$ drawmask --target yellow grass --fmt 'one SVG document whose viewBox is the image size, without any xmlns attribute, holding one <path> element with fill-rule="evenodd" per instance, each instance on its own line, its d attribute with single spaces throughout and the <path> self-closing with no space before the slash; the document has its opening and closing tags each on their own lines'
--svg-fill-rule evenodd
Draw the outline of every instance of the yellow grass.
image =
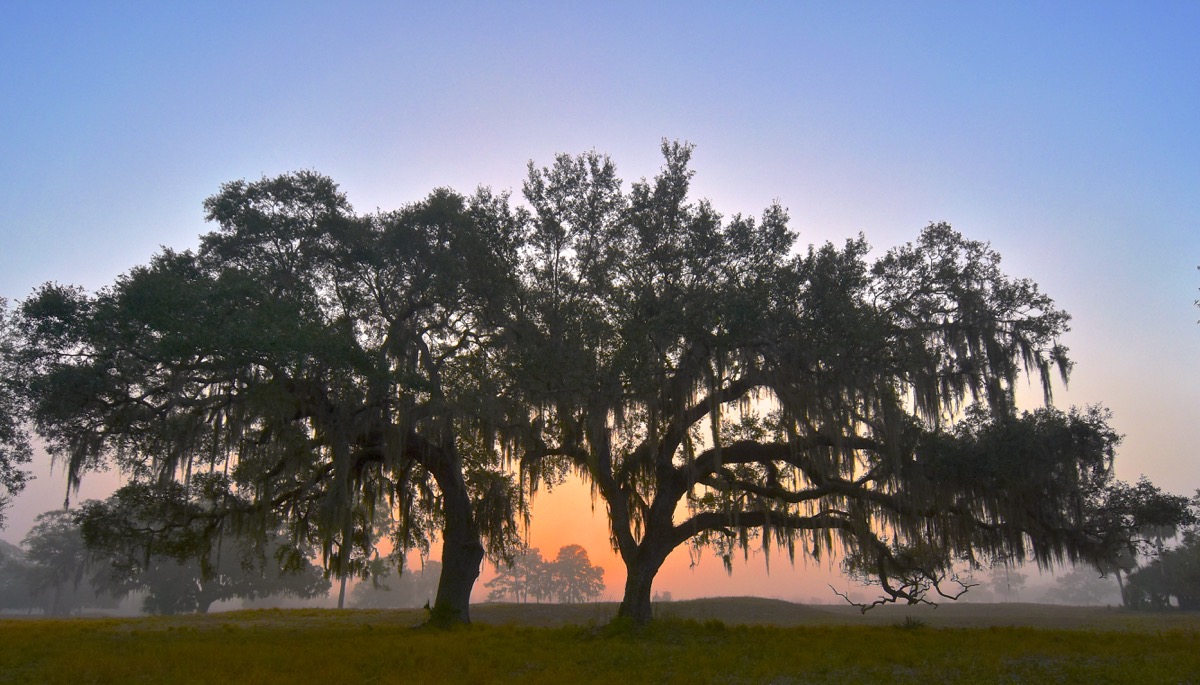
<svg viewBox="0 0 1200 685">
<path fill-rule="evenodd" d="M 198 617 L 64 620 L 16 619 L 0 621 L 0 683 L 418 683 L 869 683 L 1015 682 L 1148 683 L 1200 682 L 1200 616 L 1184 614 L 1149 615 L 1102 609 L 1068 609 L 1030 605 L 956 605 L 936 609 L 887 607 L 863 617 L 839 607 L 805 607 L 767 600 L 741 599 L 680 602 L 659 607 L 668 617 L 647 629 L 606 625 L 613 605 L 555 606 L 484 605 L 472 608 L 477 625 L 450 631 L 414 629 L 423 617 L 420 611 L 264 610 Z M 994 627 L 937 627 L 941 625 L 990 625 Z"/>
</svg>

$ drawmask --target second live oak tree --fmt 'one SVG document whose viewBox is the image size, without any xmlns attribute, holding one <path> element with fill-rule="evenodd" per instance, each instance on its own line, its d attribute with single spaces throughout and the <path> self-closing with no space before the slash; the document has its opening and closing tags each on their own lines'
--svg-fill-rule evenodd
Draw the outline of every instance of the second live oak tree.
<svg viewBox="0 0 1200 685">
<path fill-rule="evenodd" d="M 619 614 L 640 623 L 651 620 L 651 584 L 670 552 L 684 544 L 715 548 L 725 559 L 753 545 L 794 556 L 843 553 L 850 572 L 878 583 L 882 601 L 922 601 L 931 593 L 957 594 L 952 571 L 958 562 L 1031 557 L 1039 563 L 1092 560 L 1103 554 L 1098 536 L 1087 534 L 1087 513 L 1107 480 L 1117 439 L 1101 409 L 1018 412 L 1013 394 L 1023 377 L 1035 379 L 1049 404 L 1052 376 L 1065 378 L 1071 366 L 1059 341 L 1069 319 L 1032 282 L 1005 276 L 994 251 L 942 224 L 929 225 L 914 241 L 871 261 L 863 238 L 796 252 L 784 209 L 771 205 L 760 218 L 720 216 L 707 202 L 689 198 L 691 147 L 664 142 L 662 172 L 625 190 L 610 159 L 594 153 L 559 157 L 550 168 L 531 167 L 524 191 L 533 213 L 522 279 L 526 289 L 505 350 L 510 389 L 533 417 L 520 441 L 526 484 L 568 469 L 583 475 L 607 508 L 613 544 L 628 571 Z"/>
</svg>

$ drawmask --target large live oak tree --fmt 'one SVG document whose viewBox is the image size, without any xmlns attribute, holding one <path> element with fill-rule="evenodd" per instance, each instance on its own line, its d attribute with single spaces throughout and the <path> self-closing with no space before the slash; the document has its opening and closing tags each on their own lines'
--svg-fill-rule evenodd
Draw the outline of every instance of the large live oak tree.
<svg viewBox="0 0 1200 685">
<path fill-rule="evenodd" d="M 53 454 L 65 460 L 73 487 L 84 472 L 113 463 L 136 480 L 152 484 L 186 483 L 197 474 L 222 473 L 225 490 L 207 495 L 205 516 L 190 516 L 188 524 L 208 533 L 287 525 L 296 539 L 317 544 L 332 574 L 364 572 L 379 521 L 389 522 L 398 549 L 427 544 L 431 529 L 439 529 L 444 563 L 433 615 L 442 621 L 467 621 L 470 593 L 485 554 L 504 555 L 514 539 L 517 501 L 489 443 L 487 353 L 515 259 L 514 219 L 504 199 L 482 192 L 468 199 L 446 190 L 396 212 L 358 217 L 330 179 L 306 171 L 252 183 L 230 182 L 205 203 L 208 219 L 218 225 L 195 252 L 164 252 L 94 295 L 50 283 L 22 304 L 23 369 L 36 427 Z"/>
<path fill-rule="evenodd" d="M 1041 385 L 1048 405 L 1054 372 L 1065 378 L 1071 364 L 1058 340 L 1069 320 L 1032 282 L 1003 275 L 997 253 L 941 224 L 928 225 L 916 240 L 871 262 L 863 238 L 796 252 L 784 209 L 771 205 L 760 218 L 720 216 L 707 202 L 689 200 L 690 146 L 664 143 L 665 164 L 658 176 L 623 189 L 611 160 L 601 155 L 561 156 L 548 168 L 531 167 L 524 189 L 533 217 L 522 270 L 525 291 L 505 342 L 509 396 L 525 406 L 531 418 L 524 435 L 515 435 L 529 486 L 573 468 L 588 479 L 608 510 L 613 545 L 628 570 L 620 614 L 642 623 L 651 619 L 651 583 L 670 552 L 685 543 L 714 547 L 727 561 L 738 547 L 784 548 L 786 555 L 844 553 L 851 572 L 875 578 L 886 601 L 920 601 L 941 587 L 956 562 L 1032 556 L 1039 563 L 1096 559 L 1103 554 L 1101 536 L 1088 529 L 1087 512 L 1108 479 L 1117 435 L 1108 428 L 1103 410 L 1017 412 L 1014 395 L 1019 380 L 1029 374 Z"/>
</svg>

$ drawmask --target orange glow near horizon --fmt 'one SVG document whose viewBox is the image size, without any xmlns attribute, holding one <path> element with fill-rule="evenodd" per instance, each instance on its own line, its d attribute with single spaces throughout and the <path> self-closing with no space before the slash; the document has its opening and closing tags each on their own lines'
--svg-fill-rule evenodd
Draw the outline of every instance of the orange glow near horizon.
<svg viewBox="0 0 1200 685">
<path fill-rule="evenodd" d="M 706 550 L 694 566 L 688 546 L 680 546 L 669 556 L 654 582 L 655 593 L 670 593 L 672 599 L 723 596 L 760 596 L 809 603 L 834 603 L 842 601 L 827 587 L 832 584 L 842 592 L 849 586 L 834 564 L 798 558 L 794 567 L 782 551 L 773 551 L 770 557 L 769 571 L 762 552 L 752 550 L 748 559 L 735 558 L 732 575 L 727 573 L 719 558 Z M 620 601 L 624 589 L 625 567 L 618 554 L 611 549 L 605 505 L 602 500 L 591 501 L 590 486 L 573 475 L 566 482 L 552 490 L 541 489 L 532 501 L 530 525 L 524 536 L 529 547 L 538 549 L 545 559 L 554 559 L 560 547 L 577 543 L 586 549 L 592 563 L 603 568 L 606 588 L 601 598 L 605 601 Z M 495 568 L 485 561 L 483 572 L 473 594 L 473 602 L 486 601 L 488 591 L 484 584 L 495 575 Z"/>
</svg>

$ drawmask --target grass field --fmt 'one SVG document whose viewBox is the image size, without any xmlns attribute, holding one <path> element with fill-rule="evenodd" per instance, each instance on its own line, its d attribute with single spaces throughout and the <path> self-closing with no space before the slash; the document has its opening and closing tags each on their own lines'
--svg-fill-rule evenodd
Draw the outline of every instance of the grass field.
<svg viewBox="0 0 1200 685">
<path fill-rule="evenodd" d="M 0 620 L 0 683 L 492 683 L 1044 683 L 1200 683 L 1200 614 L 1142 614 L 1102 608 L 962 604 L 937 607 L 882 607 L 862 616 L 851 607 L 803 606 L 770 600 L 743 598 L 676 602 L 659 606 L 660 621 L 645 629 L 606 624 L 616 609 L 611 603 L 577 606 L 488 604 L 472 607 L 475 625 L 448 631 L 413 629 L 424 617 L 419 611 L 258 610 L 200 616 L 53 620 L 20 618 Z"/>
</svg>

